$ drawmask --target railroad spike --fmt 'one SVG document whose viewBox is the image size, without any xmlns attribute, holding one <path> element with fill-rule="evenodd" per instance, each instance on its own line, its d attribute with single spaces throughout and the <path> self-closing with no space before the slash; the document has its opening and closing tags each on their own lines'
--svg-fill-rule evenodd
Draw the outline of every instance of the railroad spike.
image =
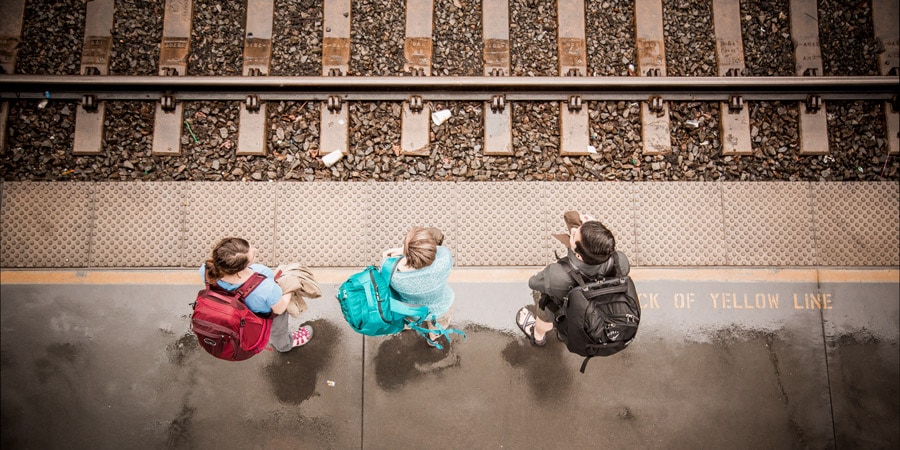
<svg viewBox="0 0 900 450">
<path fill-rule="evenodd" d="M 339 96 L 328 96 L 327 106 L 328 110 L 332 112 L 337 112 L 341 111 L 342 107 L 342 98 Z"/>
<path fill-rule="evenodd" d="M 743 97 L 739 95 L 731 95 L 729 98 L 729 112 L 734 113 L 740 112 L 743 108 Z"/>
<path fill-rule="evenodd" d="M 417 95 L 414 95 L 409 98 L 408 102 L 410 111 L 417 113 L 423 111 L 423 100 L 421 96 Z"/>
<path fill-rule="evenodd" d="M 568 108 L 570 112 L 579 112 L 582 108 L 582 97 L 578 95 L 571 95 L 568 100 Z"/>
<path fill-rule="evenodd" d="M 648 108 L 650 112 L 655 113 L 660 118 L 664 113 L 664 105 L 663 100 L 661 96 L 653 96 L 648 99 Z"/>
<path fill-rule="evenodd" d="M 260 103 L 258 95 L 252 94 L 254 95 L 248 95 L 245 100 L 245 105 L 247 110 L 251 112 L 258 112 L 260 109 Z"/>
<path fill-rule="evenodd" d="M 822 105 L 822 101 L 821 96 L 814 94 L 809 94 L 805 102 L 806 106 L 807 113 L 815 114 L 819 111 Z"/>
<path fill-rule="evenodd" d="M 175 111 L 175 101 L 173 95 L 163 95 L 160 99 L 161 108 L 165 112 L 169 113 Z"/>
<path fill-rule="evenodd" d="M 492 112 L 496 113 L 501 112 L 505 109 L 505 95 L 499 94 L 501 95 L 496 95 L 492 96 L 491 104 L 491 108 Z"/>
<path fill-rule="evenodd" d="M 97 111 L 97 103 L 96 96 L 92 94 L 87 94 L 82 97 L 81 105 L 85 111 L 93 113 Z"/>
</svg>

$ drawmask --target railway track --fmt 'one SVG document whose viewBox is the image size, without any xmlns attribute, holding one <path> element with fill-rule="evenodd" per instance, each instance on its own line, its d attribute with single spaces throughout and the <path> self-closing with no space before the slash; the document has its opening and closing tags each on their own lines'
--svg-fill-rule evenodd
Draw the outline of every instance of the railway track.
<svg viewBox="0 0 900 450">
<path fill-rule="evenodd" d="M 6 14 L 0 28 L 3 43 L 2 110 L 3 150 L 0 173 L 6 180 L 47 179 L 428 179 L 447 180 L 534 179 L 638 180 L 699 179 L 803 180 L 898 179 L 898 46 L 896 1 L 876 0 L 846 6 L 868 12 L 877 61 L 867 61 L 866 73 L 848 77 L 837 61 L 850 56 L 822 54 L 835 46 L 820 40 L 819 6 L 815 0 L 766 2 L 766 12 L 750 11 L 753 2 L 718 0 L 687 3 L 667 0 L 530 2 L 526 0 L 352 2 L 344 0 L 293 3 L 271 0 L 251 0 L 225 8 L 213 2 L 178 0 L 148 3 L 154 13 L 136 19 L 109 0 L 71 2 L 62 11 L 84 22 L 80 64 L 76 73 L 22 73 L 54 70 L 18 60 L 32 51 L 24 31 L 35 13 L 24 0 L 1 0 Z M 134 73 L 116 73 L 127 33 L 118 16 L 126 20 L 160 25 L 153 73 L 131 56 Z M 765 68 L 757 36 L 759 25 L 769 26 L 775 41 L 790 38 L 792 54 Z M 687 21 L 684 10 L 713 35 L 678 35 L 677 27 Z M 632 44 L 624 50 L 590 26 L 619 17 L 606 28 Z M 291 23 L 314 28 L 319 38 L 304 48 Z M 203 31 L 227 28 L 238 23 L 232 39 Z M 286 56 L 300 53 L 300 65 L 285 63 Z M 783 68 L 785 59 L 793 61 L 793 74 Z M 369 58 L 379 49 L 385 58 Z"/>
</svg>

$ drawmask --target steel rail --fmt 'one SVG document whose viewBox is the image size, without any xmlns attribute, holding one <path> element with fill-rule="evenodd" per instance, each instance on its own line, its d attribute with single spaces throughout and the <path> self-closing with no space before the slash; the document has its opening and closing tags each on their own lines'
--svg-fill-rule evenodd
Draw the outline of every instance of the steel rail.
<svg viewBox="0 0 900 450">
<path fill-rule="evenodd" d="M 585 100 L 645 100 L 650 96 L 660 96 L 667 100 L 727 101 L 731 95 L 740 95 L 746 100 L 804 100 L 810 94 L 818 95 L 824 100 L 895 100 L 900 88 L 900 76 L 838 77 L 272 77 L 268 76 L 242 77 L 185 76 L 181 77 L 0 75 L 0 98 L 7 100 L 49 98 L 54 99 L 78 99 L 87 94 L 95 95 L 98 100 L 157 100 L 163 95 L 170 95 L 176 100 L 243 100 L 248 95 L 257 95 L 261 101 L 293 100 L 325 100 L 334 95 L 350 101 L 404 101 L 414 94 L 430 101 L 458 100 L 465 101 L 490 101 L 494 95 L 504 95 L 508 101 L 564 101 L 574 94 Z"/>
</svg>

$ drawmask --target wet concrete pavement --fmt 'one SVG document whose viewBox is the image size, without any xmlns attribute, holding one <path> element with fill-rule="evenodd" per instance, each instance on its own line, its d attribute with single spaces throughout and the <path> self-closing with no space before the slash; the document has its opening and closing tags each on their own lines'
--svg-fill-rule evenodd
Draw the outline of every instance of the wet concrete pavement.
<svg viewBox="0 0 900 450">
<path fill-rule="evenodd" d="M 512 317 L 531 298 L 524 280 L 536 269 L 455 269 L 451 283 L 457 295 L 453 324 L 468 334 L 444 351 L 433 349 L 412 333 L 365 339 L 345 325 L 333 293 L 350 270 L 319 270 L 324 296 L 310 302 L 310 312 L 292 325 L 311 320 L 317 333 L 309 345 L 282 355 L 268 351 L 240 364 L 218 361 L 202 351 L 188 330 L 189 305 L 200 286 L 192 281 L 196 271 L 115 271 L 110 279 L 85 271 L 62 279 L 34 272 L 4 271 L 1 288 L 2 448 L 354 448 L 377 449 L 414 448 L 897 448 L 900 443 L 900 278 L 898 269 L 846 270 L 806 269 L 634 269 L 632 273 L 641 296 L 643 315 L 638 341 L 621 354 L 591 360 L 584 375 L 578 372 L 581 361 L 552 336 L 547 346 L 538 349 L 525 342 Z"/>
</svg>

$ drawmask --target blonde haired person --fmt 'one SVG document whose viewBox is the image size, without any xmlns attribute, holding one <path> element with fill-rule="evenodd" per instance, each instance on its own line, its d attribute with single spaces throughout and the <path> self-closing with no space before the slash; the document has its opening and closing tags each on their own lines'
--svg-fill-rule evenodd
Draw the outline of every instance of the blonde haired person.
<svg viewBox="0 0 900 450">
<path fill-rule="evenodd" d="M 269 343 L 279 352 L 287 352 L 293 348 L 305 345 L 312 338 L 313 330 L 310 325 L 304 325 L 294 332 L 289 331 L 289 315 L 285 313 L 291 298 L 291 293 L 283 294 L 282 290 L 275 281 L 273 271 L 267 266 L 255 263 L 259 252 L 244 239 L 231 237 L 220 240 L 213 250 L 210 258 L 200 268 L 201 275 L 206 283 L 215 283 L 222 288 L 229 291 L 236 290 L 256 272 L 266 277 L 245 299 L 246 307 L 261 317 L 268 317 L 274 315 L 269 339 Z"/>
<path fill-rule="evenodd" d="M 427 306 L 430 313 L 437 317 L 436 322 L 445 329 L 449 327 L 455 294 L 448 284 L 449 273 L 453 265 L 453 259 L 450 250 L 443 245 L 443 235 L 439 229 L 415 226 L 409 230 L 404 240 L 403 247 L 388 249 L 383 254 L 384 258 L 397 256 L 401 257 L 391 278 L 390 284 L 393 290 L 400 296 L 400 300 L 407 304 Z M 441 336 L 436 333 L 429 333 L 430 340 L 435 341 Z M 429 322 L 428 329 L 435 330 L 435 326 Z"/>
</svg>

